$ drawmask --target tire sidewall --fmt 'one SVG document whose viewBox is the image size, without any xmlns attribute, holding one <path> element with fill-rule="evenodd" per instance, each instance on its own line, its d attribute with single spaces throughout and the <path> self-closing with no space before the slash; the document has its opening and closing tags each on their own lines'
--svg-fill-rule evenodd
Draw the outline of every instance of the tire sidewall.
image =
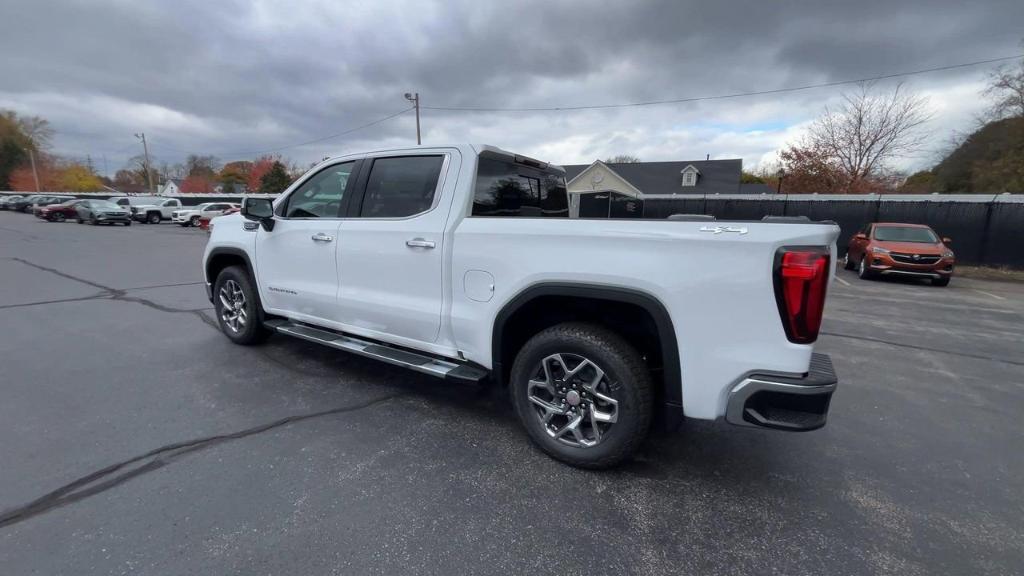
<svg viewBox="0 0 1024 576">
<path fill-rule="evenodd" d="M 650 424 L 650 416 L 640 413 L 645 405 L 649 411 L 651 401 L 644 402 L 640 394 L 651 394 L 650 382 L 632 382 L 632 372 L 620 353 L 596 344 L 589 339 L 575 338 L 549 329 L 532 338 L 517 355 L 510 375 L 509 388 L 518 417 L 532 439 L 541 449 L 555 457 L 571 464 L 588 467 L 604 467 L 603 461 L 614 459 L 617 463 L 623 453 L 632 451 L 631 445 L 637 444 L 637 436 L 645 438 Z M 543 358 L 558 353 L 575 354 L 586 358 L 597 364 L 606 374 L 610 395 L 618 401 L 619 419 L 604 435 L 600 443 L 592 447 L 577 447 L 564 444 L 548 436 L 527 396 L 527 384 Z"/>
</svg>

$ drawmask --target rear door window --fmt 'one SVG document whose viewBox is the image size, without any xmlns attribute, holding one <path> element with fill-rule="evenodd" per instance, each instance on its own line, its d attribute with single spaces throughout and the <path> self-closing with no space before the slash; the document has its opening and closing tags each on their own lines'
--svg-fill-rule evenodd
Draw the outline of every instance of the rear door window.
<svg viewBox="0 0 1024 576">
<path fill-rule="evenodd" d="M 369 218 L 399 218 L 411 216 L 427 211 L 432 207 L 444 159 L 444 155 L 424 155 L 373 159 L 366 185 L 358 217 Z"/>
</svg>

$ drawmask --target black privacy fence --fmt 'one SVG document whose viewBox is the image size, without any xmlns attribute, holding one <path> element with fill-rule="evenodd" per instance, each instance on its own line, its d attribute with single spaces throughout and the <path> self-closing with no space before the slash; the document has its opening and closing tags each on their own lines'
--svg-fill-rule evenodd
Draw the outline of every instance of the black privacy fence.
<svg viewBox="0 0 1024 576">
<path fill-rule="evenodd" d="M 840 226 L 841 232 L 838 242 L 839 254 L 844 254 L 849 238 L 867 222 L 890 222 L 927 224 L 941 236 L 952 239 L 951 245 L 960 263 L 1024 268 L 1024 195 L 999 194 L 995 195 L 881 195 L 849 196 L 831 195 L 711 196 L 679 195 L 675 197 L 645 197 L 639 210 L 645 218 L 665 218 L 674 214 L 698 214 L 715 216 L 719 220 L 759 220 L 765 216 L 806 216 L 813 220 L 832 220 Z M 612 196 L 611 218 L 626 211 L 614 208 L 616 203 L 637 203 L 637 199 Z"/>
<path fill-rule="evenodd" d="M 766 216 L 806 216 L 812 220 L 832 220 L 840 226 L 841 232 L 838 242 L 839 254 L 844 254 L 849 238 L 867 222 L 897 222 L 929 225 L 941 236 L 950 238 L 959 263 L 1024 268 L 1024 194 L 974 195 L 719 195 L 649 195 L 640 199 L 617 193 L 603 192 L 579 195 L 577 216 L 585 218 L 638 218 L 663 219 L 675 214 L 710 215 L 719 220 L 759 220 Z M 186 207 L 206 202 L 241 202 L 242 195 L 189 194 L 177 196 Z M 108 198 L 111 194 L 80 194 L 71 194 L 81 198 Z"/>
</svg>

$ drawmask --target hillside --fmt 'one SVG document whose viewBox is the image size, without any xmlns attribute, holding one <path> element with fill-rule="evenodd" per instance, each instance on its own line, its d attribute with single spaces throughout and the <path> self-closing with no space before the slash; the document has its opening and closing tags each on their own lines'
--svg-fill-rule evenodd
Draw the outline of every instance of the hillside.
<svg viewBox="0 0 1024 576">
<path fill-rule="evenodd" d="M 948 193 L 979 193 L 1024 192 L 1024 117 L 1014 117 L 988 123 L 970 136 L 932 170 L 934 177 L 933 190 Z"/>
</svg>

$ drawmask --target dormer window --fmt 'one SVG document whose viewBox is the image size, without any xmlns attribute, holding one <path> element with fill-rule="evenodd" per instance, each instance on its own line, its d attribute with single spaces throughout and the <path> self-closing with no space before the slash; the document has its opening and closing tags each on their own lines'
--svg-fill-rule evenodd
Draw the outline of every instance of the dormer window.
<svg viewBox="0 0 1024 576">
<path fill-rule="evenodd" d="M 682 181 L 681 183 L 682 187 L 692 187 L 696 185 L 699 174 L 699 172 L 693 165 L 689 165 L 681 171 L 682 177 Z"/>
</svg>

